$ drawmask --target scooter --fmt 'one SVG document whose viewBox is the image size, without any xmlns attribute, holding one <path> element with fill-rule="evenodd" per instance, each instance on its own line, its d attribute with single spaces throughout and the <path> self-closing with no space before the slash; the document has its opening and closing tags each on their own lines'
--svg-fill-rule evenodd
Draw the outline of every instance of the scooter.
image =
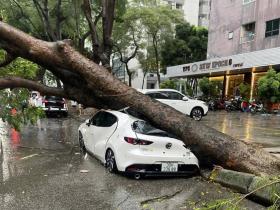
<svg viewBox="0 0 280 210">
<path fill-rule="evenodd" d="M 209 108 L 209 110 L 215 111 L 218 110 L 225 109 L 225 101 L 221 99 L 213 99 L 215 100 L 210 100 L 208 104 Z"/>
<path fill-rule="evenodd" d="M 230 111 L 237 111 L 242 110 L 241 107 L 242 100 L 241 97 L 237 99 L 232 99 L 229 101 L 225 101 L 225 110 L 229 112 Z"/>
<path fill-rule="evenodd" d="M 265 113 L 265 110 L 263 104 L 259 102 L 256 102 L 254 99 L 251 104 L 250 102 L 249 109 L 249 111 L 254 114 L 254 113 L 258 112 Z"/>
</svg>

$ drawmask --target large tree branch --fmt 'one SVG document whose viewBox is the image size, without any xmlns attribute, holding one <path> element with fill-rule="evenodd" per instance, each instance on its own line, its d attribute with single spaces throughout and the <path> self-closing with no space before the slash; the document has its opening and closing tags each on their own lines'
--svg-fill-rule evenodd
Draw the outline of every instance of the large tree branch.
<svg viewBox="0 0 280 210">
<path fill-rule="evenodd" d="M 84 12 L 86 19 L 88 23 L 91 34 L 93 53 L 93 60 L 97 63 L 102 62 L 103 66 L 109 70 L 110 71 L 111 70 L 110 61 L 110 57 L 112 49 L 112 42 L 111 38 L 113 26 L 114 18 L 115 0 L 109 0 L 111 1 L 103 0 L 102 1 L 102 11 L 95 17 L 94 21 L 92 16 L 90 0 L 84 0 L 83 3 L 82 8 Z M 101 41 L 98 35 L 97 30 L 97 24 L 99 20 L 102 16 L 103 36 L 103 44 Z M 105 18 L 104 14 L 106 13 L 108 14 Z"/>
<path fill-rule="evenodd" d="M 135 46 L 133 53 L 128 57 L 126 59 L 123 55 L 121 49 L 117 44 L 113 44 L 114 47 L 116 48 L 117 52 L 120 56 L 120 60 L 121 62 L 126 64 L 132 59 L 135 57 L 140 47 L 137 42 L 135 37 L 134 30 L 132 35 L 133 37 L 133 43 Z"/>
<path fill-rule="evenodd" d="M 110 61 L 109 61 L 112 50 L 113 44 L 111 37 L 112 37 L 113 25 L 115 17 L 115 11 L 116 1 L 114 0 L 102 0 L 102 6 L 103 10 L 102 12 L 103 40 L 103 47 L 106 60 L 105 60 L 103 64 L 108 65 L 110 64 Z"/>
<path fill-rule="evenodd" d="M 122 83 L 103 67 L 86 58 L 76 51 L 68 44 L 64 42 L 50 43 L 36 39 L 0 21 L 0 45 L 22 57 L 30 60 L 44 66 L 49 69 L 52 68 L 63 68 L 80 75 L 86 81 L 86 85 L 81 82 L 80 87 L 75 87 L 78 91 L 76 93 L 86 96 L 82 99 L 86 105 L 89 98 L 94 102 L 107 105 L 107 108 L 116 109 L 120 107 L 129 106 L 140 112 L 153 124 L 160 128 L 176 135 L 192 148 L 195 153 L 199 158 L 206 157 L 214 163 L 223 165 L 223 167 L 256 174 L 273 174 L 278 175 L 280 170 L 280 160 L 276 157 L 263 150 L 222 133 L 199 122 L 194 121 L 180 112 L 160 102 L 142 94 L 136 90 Z M 89 92 L 83 93 L 84 89 Z M 66 94 L 71 97 L 71 94 Z"/>
<path fill-rule="evenodd" d="M 54 33 L 50 24 L 49 13 L 48 4 L 48 0 L 44 0 L 43 3 L 43 8 L 41 5 L 37 0 L 33 0 L 33 2 L 40 18 L 44 26 L 44 29 L 47 36 L 50 41 L 56 41 L 57 39 L 57 38 Z"/>
<path fill-rule="evenodd" d="M 127 63 L 136 56 L 137 53 L 140 47 L 139 46 L 136 40 L 134 30 L 133 30 L 132 34 L 133 38 L 133 41 L 135 46 L 134 51 L 131 55 L 131 57 L 130 55 L 127 59 Z"/>
<path fill-rule="evenodd" d="M 126 62 L 123 57 L 123 52 L 122 54 L 121 49 L 117 44 L 113 44 L 113 45 L 115 48 L 120 57 L 120 61 L 123 63 L 125 63 Z"/>
<path fill-rule="evenodd" d="M 64 89 L 60 88 L 49 87 L 35 81 L 30 80 L 21 78 L 19 77 L 8 77 L 4 78 L 0 78 L 0 91 L 1 89 L 12 88 L 26 88 L 30 90 L 35 90 L 39 92 L 43 95 L 52 95 L 70 99 L 77 101 L 80 103 L 84 103 L 86 105 L 91 106 L 93 105 L 98 108 L 102 108 L 106 107 L 106 105 L 101 103 L 103 102 L 94 100 L 94 97 L 91 97 L 91 93 L 87 90 L 85 89 L 81 89 L 73 87 L 69 88 L 67 85 L 63 88 Z"/>
<path fill-rule="evenodd" d="M 62 0 L 58 0 L 56 8 L 56 34 L 57 40 L 61 40 L 62 39 L 61 28 L 61 23 L 63 22 L 64 18 L 62 15 L 61 8 L 62 4 Z"/>
<path fill-rule="evenodd" d="M 112 39 L 111 41 L 113 26 L 115 15 L 115 0 L 102 0 L 102 7 L 103 9 L 102 14 L 103 12 L 102 16 L 103 22 L 102 20 L 103 26 L 103 42 L 105 50 L 109 47 L 108 51 L 112 46 Z"/>
<path fill-rule="evenodd" d="M 96 57 L 99 57 L 99 54 L 102 53 L 103 49 L 102 51 L 101 46 L 97 31 L 97 29 L 92 17 L 91 10 L 90 0 L 84 0 L 83 3 L 82 8 L 84 12 L 85 16 L 89 26 L 91 38 L 92 39 L 92 43 L 93 53 L 97 54 L 96 55 Z"/>
<path fill-rule="evenodd" d="M 85 49 L 85 40 L 91 35 L 91 31 L 89 31 L 87 32 L 80 37 L 79 40 L 78 46 L 80 51 L 83 52 Z"/>
<path fill-rule="evenodd" d="M 39 83 L 31 80 L 25 79 L 18 77 L 8 77 L 6 78 L 0 78 L 0 89 L 13 88 L 26 88 L 30 90 L 35 90 L 45 95 L 54 95 L 63 97 L 67 97 L 66 93 L 65 93 L 64 89 L 49 87 Z"/>
</svg>

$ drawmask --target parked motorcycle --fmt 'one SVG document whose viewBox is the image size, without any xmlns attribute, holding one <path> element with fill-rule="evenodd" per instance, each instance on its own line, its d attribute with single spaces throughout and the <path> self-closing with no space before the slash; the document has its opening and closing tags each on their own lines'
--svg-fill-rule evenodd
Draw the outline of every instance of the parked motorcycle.
<svg viewBox="0 0 280 210">
<path fill-rule="evenodd" d="M 213 99 L 208 102 L 209 110 L 215 111 L 218 110 L 225 109 L 225 101 L 221 99 Z"/>
<path fill-rule="evenodd" d="M 232 111 L 240 111 L 240 110 L 242 111 L 241 107 L 242 99 L 241 97 L 240 97 L 236 99 L 232 99 L 228 101 L 225 101 L 225 110 L 229 112 Z"/>
<path fill-rule="evenodd" d="M 249 111 L 254 114 L 255 113 L 257 112 L 264 113 L 266 112 L 262 103 L 261 102 L 257 102 L 254 100 L 250 103 L 249 107 Z"/>
</svg>

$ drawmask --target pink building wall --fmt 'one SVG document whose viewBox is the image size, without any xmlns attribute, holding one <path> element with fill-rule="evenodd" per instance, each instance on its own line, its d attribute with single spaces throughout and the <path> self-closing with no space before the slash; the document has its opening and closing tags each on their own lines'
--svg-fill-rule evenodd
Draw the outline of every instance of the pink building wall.
<svg viewBox="0 0 280 210">
<path fill-rule="evenodd" d="M 275 19 L 280 18 L 280 0 L 257 0 L 248 4 L 243 5 L 243 0 L 212 0 L 211 6 L 209 30 L 208 53 L 208 58 L 221 57 L 248 52 L 276 47 L 280 47 L 280 35 L 273 36 L 265 38 L 266 21 L 269 21 Z M 240 41 L 242 25 L 252 22 L 255 22 L 255 36 L 253 41 L 246 42 L 244 43 Z M 233 38 L 229 40 L 229 32 L 233 32 Z"/>
</svg>

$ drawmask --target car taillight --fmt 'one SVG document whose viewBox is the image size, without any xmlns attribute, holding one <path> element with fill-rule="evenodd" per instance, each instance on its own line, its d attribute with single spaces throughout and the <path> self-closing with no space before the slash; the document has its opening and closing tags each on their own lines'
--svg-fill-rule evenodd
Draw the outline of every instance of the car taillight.
<svg viewBox="0 0 280 210">
<path fill-rule="evenodd" d="M 135 145 L 149 145 L 153 143 L 153 142 L 145 140 L 138 139 L 129 137 L 124 137 L 124 139 L 127 143 Z"/>
<path fill-rule="evenodd" d="M 43 100 L 43 103 L 48 103 L 48 100 Z"/>
</svg>

